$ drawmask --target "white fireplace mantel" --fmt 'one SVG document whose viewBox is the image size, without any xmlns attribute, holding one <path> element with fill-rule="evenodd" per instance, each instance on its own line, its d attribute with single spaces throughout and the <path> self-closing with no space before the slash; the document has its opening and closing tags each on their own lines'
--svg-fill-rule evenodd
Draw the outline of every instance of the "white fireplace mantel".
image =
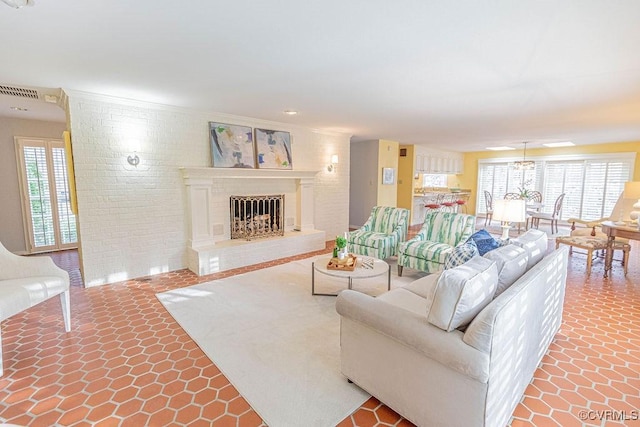
<svg viewBox="0 0 640 427">
<path fill-rule="evenodd" d="M 278 170 L 192 167 L 182 167 L 181 170 L 187 194 L 187 217 L 189 224 L 188 256 L 190 269 L 200 275 L 270 260 L 280 257 L 295 255 L 325 248 L 325 233 L 314 229 L 314 186 L 315 176 L 320 171 Z M 286 232 L 284 237 L 260 239 L 251 242 L 231 240 L 220 219 L 220 213 L 216 219 L 214 212 L 214 206 L 218 207 L 222 204 L 228 207 L 229 202 L 220 200 L 230 195 L 221 193 L 219 189 L 226 181 L 239 179 L 246 182 L 248 188 L 252 188 L 252 180 L 286 180 L 295 184 L 296 192 L 296 211 L 292 229 L 301 233 Z"/>
<path fill-rule="evenodd" d="M 180 169 L 186 184 L 188 180 L 213 179 L 213 178 L 220 179 L 291 179 L 295 180 L 308 179 L 313 179 L 319 171 L 303 170 L 288 170 L 266 169 L 221 168 L 213 168 L 201 167 L 193 168 L 181 167 Z"/>
<path fill-rule="evenodd" d="M 314 230 L 314 179 L 318 171 L 246 169 L 226 168 L 212 168 L 200 167 L 194 168 L 182 167 L 181 170 L 187 191 L 187 216 L 190 221 L 189 247 L 194 248 L 210 245 L 221 239 L 214 232 L 214 219 L 212 209 L 212 199 L 213 189 L 219 185 L 220 180 L 233 179 L 260 180 L 269 179 L 290 180 L 296 182 L 296 213 L 294 229 L 301 231 Z"/>
</svg>

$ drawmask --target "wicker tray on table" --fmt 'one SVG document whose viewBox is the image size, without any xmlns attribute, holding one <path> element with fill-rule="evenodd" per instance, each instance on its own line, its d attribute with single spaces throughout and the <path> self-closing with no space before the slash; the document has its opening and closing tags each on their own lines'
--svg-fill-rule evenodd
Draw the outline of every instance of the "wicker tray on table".
<svg viewBox="0 0 640 427">
<path fill-rule="evenodd" d="M 354 271 L 356 267 L 357 257 L 353 254 L 348 254 L 348 256 L 341 260 L 336 257 L 331 258 L 327 266 L 327 270 L 335 270 L 350 271 Z"/>
</svg>

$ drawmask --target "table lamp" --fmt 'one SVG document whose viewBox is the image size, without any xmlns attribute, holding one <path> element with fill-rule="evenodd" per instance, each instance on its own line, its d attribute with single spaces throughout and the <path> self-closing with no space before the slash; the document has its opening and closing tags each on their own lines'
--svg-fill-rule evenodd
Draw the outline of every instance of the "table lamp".
<svg viewBox="0 0 640 427">
<path fill-rule="evenodd" d="M 502 234 L 501 239 L 505 240 L 509 238 L 510 222 L 524 222 L 526 218 L 525 214 L 526 212 L 526 200 L 494 200 L 493 219 L 498 220 L 502 222 Z"/>
<path fill-rule="evenodd" d="M 635 182 L 626 182 L 624 190 L 624 198 L 629 199 L 637 199 L 637 202 L 633 206 L 634 210 L 630 212 L 630 218 L 638 223 L 638 227 L 640 230 L 640 180 Z"/>
</svg>

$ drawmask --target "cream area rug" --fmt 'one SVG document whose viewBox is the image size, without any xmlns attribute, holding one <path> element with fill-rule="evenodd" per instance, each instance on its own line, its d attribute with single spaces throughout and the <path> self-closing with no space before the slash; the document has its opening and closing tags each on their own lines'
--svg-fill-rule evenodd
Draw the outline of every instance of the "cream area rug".
<svg viewBox="0 0 640 427">
<path fill-rule="evenodd" d="M 168 311 L 216 365 L 269 426 L 334 426 L 349 415 L 368 399 L 369 395 L 347 380 L 340 372 L 339 337 L 340 319 L 335 310 L 335 297 L 311 296 L 311 263 L 315 259 L 306 259 L 241 275 L 158 294 L 158 298 Z M 353 288 L 374 295 L 387 291 L 387 276 L 369 279 L 354 280 Z M 336 279 L 316 273 L 316 292 L 334 292 L 347 287 L 346 279 Z M 425 274 L 405 272 L 402 278 L 397 278 L 395 263 L 392 267 L 392 288 L 412 281 Z"/>
</svg>

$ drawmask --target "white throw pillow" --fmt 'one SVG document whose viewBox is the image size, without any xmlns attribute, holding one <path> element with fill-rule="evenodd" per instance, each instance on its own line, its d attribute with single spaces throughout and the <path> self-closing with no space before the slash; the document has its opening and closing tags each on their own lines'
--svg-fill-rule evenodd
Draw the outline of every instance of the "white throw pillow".
<svg viewBox="0 0 640 427">
<path fill-rule="evenodd" d="M 522 248 L 514 244 L 510 244 L 486 253 L 483 258 L 495 261 L 498 273 L 498 282 L 494 298 L 498 296 L 514 283 L 521 276 L 526 272 L 529 258 L 527 252 Z"/>
<path fill-rule="evenodd" d="M 431 305 L 427 306 L 428 322 L 446 331 L 451 331 L 467 324 L 492 300 L 497 286 L 498 276 L 495 262 L 484 258 L 480 256 L 476 256 L 466 263 L 457 267 L 443 271 L 432 291 L 432 297 L 426 299 L 431 301 Z"/>
<path fill-rule="evenodd" d="M 546 233 L 535 229 L 530 229 L 523 235 L 515 239 L 511 240 L 511 243 L 523 248 L 528 253 L 529 257 L 527 265 L 527 271 L 543 258 L 547 250 L 548 239 Z"/>
<path fill-rule="evenodd" d="M 442 272 L 437 272 L 423 277 L 416 280 L 402 287 L 418 295 L 423 298 L 427 299 L 432 298 L 433 290 Z"/>
</svg>

